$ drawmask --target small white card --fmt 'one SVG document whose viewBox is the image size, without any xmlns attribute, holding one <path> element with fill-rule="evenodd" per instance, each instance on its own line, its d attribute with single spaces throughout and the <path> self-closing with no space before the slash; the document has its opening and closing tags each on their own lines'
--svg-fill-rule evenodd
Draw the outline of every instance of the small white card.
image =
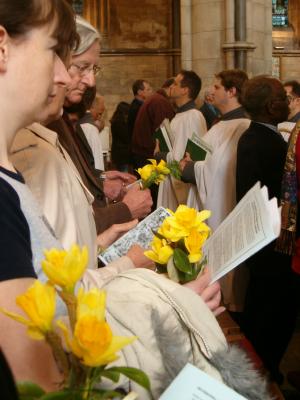
<svg viewBox="0 0 300 400">
<path fill-rule="evenodd" d="M 175 379 L 161 396 L 158 400 L 247 400 L 247 399 L 215 379 L 208 375 L 191 364 L 187 364 L 181 371 Z"/>
</svg>

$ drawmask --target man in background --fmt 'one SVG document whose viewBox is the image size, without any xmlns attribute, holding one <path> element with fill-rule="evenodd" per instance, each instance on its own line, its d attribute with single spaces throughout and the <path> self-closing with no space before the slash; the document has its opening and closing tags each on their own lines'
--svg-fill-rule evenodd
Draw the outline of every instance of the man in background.
<svg viewBox="0 0 300 400">
<path fill-rule="evenodd" d="M 130 105 L 128 116 L 128 132 L 130 140 L 129 146 L 130 146 L 134 128 L 134 126 L 138 112 L 144 101 L 148 98 L 153 94 L 153 90 L 149 82 L 145 80 L 139 79 L 134 82 L 132 86 L 132 90 L 134 98 Z"/>
<path fill-rule="evenodd" d="M 141 107 L 137 116 L 134 128 L 132 140 L 132 148 L 134 167 L 136 169 L 143 166 L 148 163 L 147 159 L 153 158 L 155 146 L 154 134 L 157 128 L 158 128 L 165 118 L 172 119 L 175 115 L 173 107 L 170 101 L 170 96 L 171 86 L 174 81 L 173 77 L 166 81 L 159 90 L 145 101 Z"/>
<path fill-rule="evenodd" d="M 288 122 L 292 122 L 296 123 L 300 118 L 300 84 L 297 80 L 293 80 L 284 83 L 284 88 L 286 92 L 288 101 L 289 103 L 289 109 Z"/>
</svg>

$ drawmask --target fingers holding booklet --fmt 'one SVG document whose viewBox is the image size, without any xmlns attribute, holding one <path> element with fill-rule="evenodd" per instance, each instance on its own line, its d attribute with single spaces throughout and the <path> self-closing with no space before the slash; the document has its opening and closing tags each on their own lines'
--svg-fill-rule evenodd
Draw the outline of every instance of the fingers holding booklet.
<svg viewBox="0 0 300 400">
<path fill-rule="evenodd" d="M 218 282 L 214 282 L 213 284 L 210 284 L 211 279 L 209 269 L 205 268 L 202 274 L 201 274 L 194 280 L 183 285 L 192 290 L 197 294 L 202 297 L 203 301 L 207 304 L 208 307 L 214 314 L 216 316 L 220 315 L 224 310 L 225 312 L 225 307 L 220 306 L 221 298 L 221 290 L 220 286 Z"/>
</svg>

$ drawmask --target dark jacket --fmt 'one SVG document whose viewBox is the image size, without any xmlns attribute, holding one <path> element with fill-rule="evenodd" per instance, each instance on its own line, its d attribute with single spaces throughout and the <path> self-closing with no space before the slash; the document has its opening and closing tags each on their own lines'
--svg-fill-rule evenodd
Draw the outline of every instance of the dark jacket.
<svg viewBox="0 0 300 400">
<path fill-rule="evenodd" d="M 147 159 L 153 157 L 154 147 L 155 149 L 155 142 L 153 138 L 153 135 L 155 131 L 166 117 L 171 120 L 174 116 L 174 111 L 168 99 L 160 93 L 156 93 L 146 100 L 141 107 L 137 116 L 135 123 L 132 140 L 132 151 L 134 155 L 142 156 Z"/>
<path fill-rule="evenodd" d="M 135 98 L 134 99 L 130 105 L 128 115 L 128 134 L 130 138 L 130 142 L 132 137 L 135 123 L 139 110 L 143 103 L 142 101 Z"/>
<path fill-rule="evenodd" d="M 128 114 L 130 105 L 126 102 L 122 102 L 118 104 L 117 108 L 112 117 L 111 122 L 112 145 L 111 149 L 111 153 L 112 161 L 118 166 L 132 163 L 131 156 L 131 136 L 129 135 L 128 120 Z"/>
</svg>

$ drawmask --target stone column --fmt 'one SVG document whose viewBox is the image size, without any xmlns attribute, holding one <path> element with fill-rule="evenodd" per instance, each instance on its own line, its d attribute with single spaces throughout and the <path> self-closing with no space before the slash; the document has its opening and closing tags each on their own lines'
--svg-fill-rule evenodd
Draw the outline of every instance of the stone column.
<svg viewBox="0 0 300 400">
<path fill-rule="evenodd" d="M 182 51 L 181 56 L 181 64 L 183 69 L 188 69 L 188 70 L 192 69 L 192 11 L 192 0 L 181 0 L 181 47 Z"/>
<path fill-rule="evenodd" d="M 172 0 L 172 46 L 174 50 L 180 51 L 181 45 L 181 35 L 180 31 L 181 27 L 180 4 L 180 0 Z M 180 55 L 173 55 L 173 73 L 174 75 L 178 73 L 180 71 L 181 67 L 181 59 Z"/>
<path fill-rule="evenodd" d="M 247 23 L 246 0 L 225 0 L 226 10 L 226 31 L 228 34 L 226 37 L 226 41 L 222 47 L 227 55 L 226 60 L 226 68 L 238 68 L 248 70 L 248 65 L 247 61 L 249 52 L 254 50 L 256 46 L 254 44 L 247 41 Z M 233 29 L 232 30 L 232 24 L 233 22 Z"/>
<path fill-rule="evenodd" d="M 246 0 L 235 0 L 235 42 L 246 43 Z M 245 70 L 247 69 L 247 53 L 246 49 L 239 48 L 241 49 L 236 49 L 235 56 L 235 67 Z"/>
<path fill-rule="evenodd" d="M 226 40 L 225 43 L 233 43 L 234 41 L 234 8 L 234 0 L 225 0 L 225 36 Z M 233 48 L 231 47 L 227 48 L 223 47 L 224 51 L 225 49 L 226 67 L 228 69 L 233 69 L 235 66 L 235 53 Z"/>
</svg>

